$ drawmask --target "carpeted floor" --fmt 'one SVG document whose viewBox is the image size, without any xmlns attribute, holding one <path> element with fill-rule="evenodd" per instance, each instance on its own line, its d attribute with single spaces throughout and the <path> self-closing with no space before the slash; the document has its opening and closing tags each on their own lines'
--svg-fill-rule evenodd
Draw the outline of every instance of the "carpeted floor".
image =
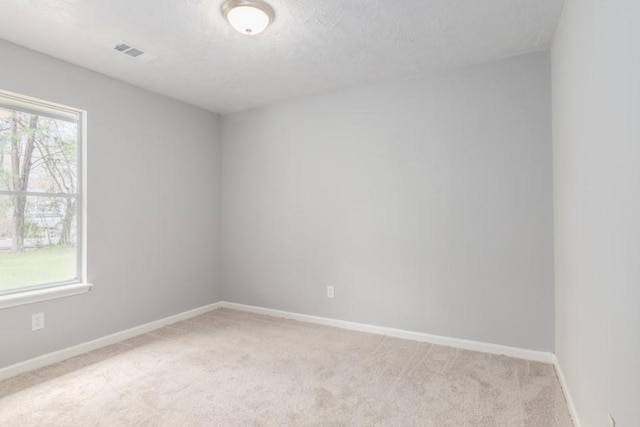
<svg viewBox="0 0 640 427">
<path fill-rule="evenodd" d="M 0 383 L 0 426 L 414 426 L 456 426 L 571 427 L 572 423 L 557 377 L 551 365 L 303 323 L 223 309 L 206 314 Z"/>
</svg>

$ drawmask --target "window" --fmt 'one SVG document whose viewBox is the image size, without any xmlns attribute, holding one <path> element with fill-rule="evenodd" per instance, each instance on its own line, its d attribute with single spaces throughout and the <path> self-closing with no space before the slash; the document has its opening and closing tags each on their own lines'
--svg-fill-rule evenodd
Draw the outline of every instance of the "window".
<svg viewBox="0 0 640 427">
<path fill-rule="evenodd" d="M 83 278 L 83 260 L 82 227 L 83 219 L 82 180 L 83 114 L 77 110 L 0 91 L 0 297 L 12 294 L 43 290 L 81 282 Z"/>
</svg>

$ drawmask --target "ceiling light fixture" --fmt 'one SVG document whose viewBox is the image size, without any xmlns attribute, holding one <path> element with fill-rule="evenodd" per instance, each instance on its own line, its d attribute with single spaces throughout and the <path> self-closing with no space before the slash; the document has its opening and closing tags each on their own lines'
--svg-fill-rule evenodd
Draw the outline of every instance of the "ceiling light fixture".
<svg viewBox="0 0 640 427">
<path fill-rule="evenodd" d="M 255 35 L 263 32 L 274 19 L 275 15 L 273 8 L 266 3 L 260 0 L 226 0 L 222 6 L 222 13 L 234 29 L 241 33 L 248 35 Z"/>
</svg>

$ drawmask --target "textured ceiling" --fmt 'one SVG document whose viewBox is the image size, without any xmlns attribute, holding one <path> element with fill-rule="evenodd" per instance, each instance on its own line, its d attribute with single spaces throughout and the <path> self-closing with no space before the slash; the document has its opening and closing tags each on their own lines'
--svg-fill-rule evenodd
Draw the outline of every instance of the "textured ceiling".
<svg viewBox="0 0 640 427">
<path fill-rule="evenodd" d="M 548 48 L 561 11 L 561 0 L 268 0 L 276 12 L 276 21 L 263 33 L 256 36 L 246 36 L 235 32 L 219 13 L 222 0 L 2 0 L 0 11 L 0 38 L 16 43 L 165 95 L 220 113 L 227 113 L 273 103 L 285 99 L 422 72 L 470 64 Z M 155 61 L 145 63 L 111 50 L 113 45 L 123 40 L 159 56 Z"/>
</svg>

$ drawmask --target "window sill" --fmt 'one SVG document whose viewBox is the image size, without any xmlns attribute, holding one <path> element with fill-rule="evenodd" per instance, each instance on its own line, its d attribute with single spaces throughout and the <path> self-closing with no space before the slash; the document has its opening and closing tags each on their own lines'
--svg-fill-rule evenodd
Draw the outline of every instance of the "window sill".
<svg viewBox="0 0 640 427">
<path fill-rule="evenodd" d="M 10 294 L 0 296 L 0 309 L 34 303 L 54 299 L 75 295 L 82 294 L 90 291 L 93 286 L 91 283 L 76 283 L 48 288 Z"/>
</svg>

